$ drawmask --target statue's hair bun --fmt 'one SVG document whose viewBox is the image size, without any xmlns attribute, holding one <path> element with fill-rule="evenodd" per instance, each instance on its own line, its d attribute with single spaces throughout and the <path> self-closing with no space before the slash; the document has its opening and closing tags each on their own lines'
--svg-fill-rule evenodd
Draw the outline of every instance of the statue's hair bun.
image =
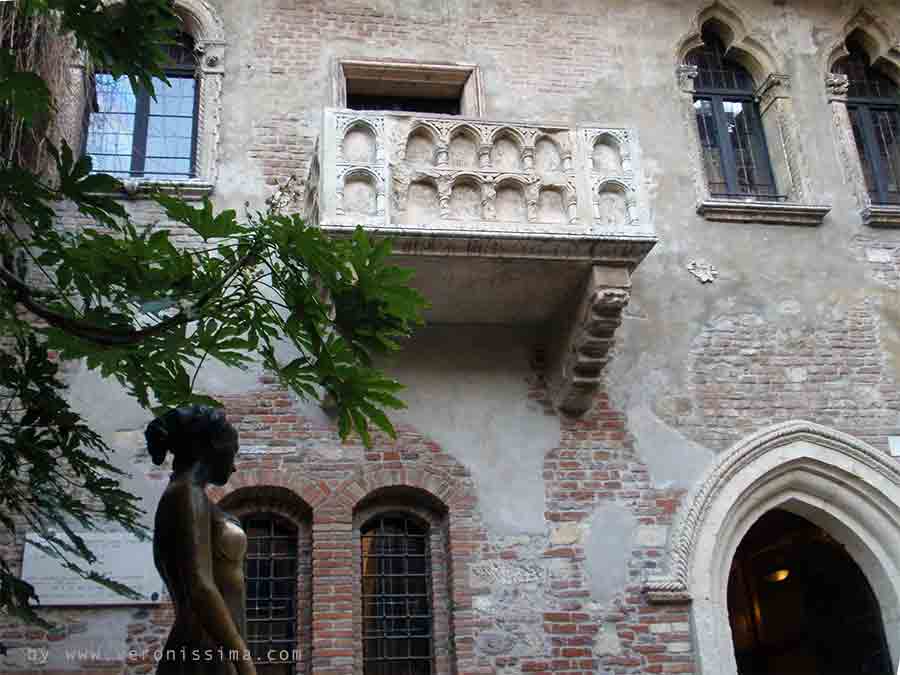
<svg viewBox="0 0 900 675">
<path fill-rule="evenodd" d="M 158 466 L 163 463 L 167 454 L 171 449 L 171 440 L 169 431 L 166 427 L 164 418 L 156 418 L 147 427 L 145 431 L 145 437 L 147 444 L 148 450 L 154 464 Z"/>
<path fill-rule="evenodd" d="M 159 466 L 164 462 L 167 454 L 171 453 L 177 457 L 176 462 L 190 460 L 198 443 L 203 446 L 209 438 L 226 432 L 236 434 L 235 430 L 229 425 L 222 410 L 202 405 L 192 405 L 172 409 L 152 421 L 145 430 L 148 451 L 154 463 Z"/>
</svg>

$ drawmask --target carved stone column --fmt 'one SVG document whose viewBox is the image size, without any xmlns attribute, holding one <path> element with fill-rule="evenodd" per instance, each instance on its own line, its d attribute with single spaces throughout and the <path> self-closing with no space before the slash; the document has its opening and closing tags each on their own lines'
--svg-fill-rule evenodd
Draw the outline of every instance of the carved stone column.
<svg viewBox="0 0 900 675">
<path fill-rule="evenodd" d="M 483 143 L 482 141 L 478 148 L 479 165 L 481 169 L 489 169 L 491 164 L 491 157 L 492 145 L 489 143 Z"/>
</svg>

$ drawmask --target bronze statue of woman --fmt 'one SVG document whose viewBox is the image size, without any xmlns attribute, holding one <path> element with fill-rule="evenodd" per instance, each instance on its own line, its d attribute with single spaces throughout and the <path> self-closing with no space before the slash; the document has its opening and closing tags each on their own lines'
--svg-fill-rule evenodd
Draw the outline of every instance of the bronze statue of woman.
<svg viewBox="0 0 900 675">
<path fill-rule="evenodd" d="M 154 563 L 166 585 L 175 609 L 175 621 L 162 652 L 156 672 L 162 675 L 255 675 L 256 671 L 243 637 L 245 594 L 243 568 L 247 540 L 239 522 L 210 502 L 206 490 L 207 484 L 224 485 L 234 470 L 234 461 L 238 448 L 238 435 L 220 410 L 202 406 L 189 406 L 173 410 L 150 423 L 144 433 L 154 464 L 161 465 L 169 452 L 174 456 L 173 473 L 157 508 L 154 530 Z"/>
</svg>

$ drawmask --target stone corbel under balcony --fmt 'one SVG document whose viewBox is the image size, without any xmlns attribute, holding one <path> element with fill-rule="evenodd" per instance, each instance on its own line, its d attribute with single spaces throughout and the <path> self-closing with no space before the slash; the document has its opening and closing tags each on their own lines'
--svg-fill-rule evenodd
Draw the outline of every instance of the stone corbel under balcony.
<svg viewBox="0 0 900 675">
<path fill-rule="evenodd" d="M 581 415 L 591 407 L 594 394 L 599 386 L 615 340 L 615 332 L 621 322 L 622 314 L 630 299 L 630 272 L 625 268 L 594 266 L 591 270 L 581 297 L 573 311 L 563 312 L 557 331 L 559 341 L 551 351 L 548 366 L 548 380 L 555 407 L 570 415 Z"/>
<path fill-rule="evenodd" d="M 861 212 L 863 224 L 874 227 L 896 228 L 900 227 L 900 205 L 870 205 Z"/>
<path fill-rule="evenodd" d="M 719 199 L 710 198 L 700 202 L 697 207 L 697 213 L 709 220 L 725 222 L 754 223 L 784 225 L 819 226 L 832 208 L 827 205 L 813 205 L 788 202 L 772 202 L 751 200 Z"/>
</svg>

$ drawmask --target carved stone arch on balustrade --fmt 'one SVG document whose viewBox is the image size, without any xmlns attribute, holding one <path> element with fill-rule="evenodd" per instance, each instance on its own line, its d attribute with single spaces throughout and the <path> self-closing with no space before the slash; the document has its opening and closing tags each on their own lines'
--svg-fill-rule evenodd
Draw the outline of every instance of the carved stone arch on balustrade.
<svg viewBox="0 0 900 675">
<path fill-rule="evenodd" d="M 366 119 L 355 119 L 345 125 L 341 132 L 340 161 L 357 164 L 374 164 L 380 160 L 383 152 L 379 131 L 376 126 Z"/>
<path fill-rule="evenodd" d="M 723 42 L 727 55 L 739 63 L 749 71 L 758 87 L 772 74 L 785 72 L 784 59 L 770 38 L 761 31 L 754 30 L 750 23 L 738 8 L 722 0 L 716 0 L 711 4 L 706 6 L 695 15 L 688 30 L 677 44 L 676 57 L 676 66 L 683 65 L 689 52 L 703 45 L 702 33 L 710 28 Z"/>
<path fill-rule="evenodd" d="M 590 155 L 589 160 L 589 169 L 595 173 L 604 176 L 622 176 L 630 173 L 632 169 L 632 160 L 628 138 L 624 134 L 611 131 L 601 131 L 589 138 Z"/>
<path fill-rule="evenodd" d="M 481 135 L 473 126 L 464 123 L 455 126 L 448 133 L 448 164 L 454 168 L 477 169 L 479 165 L 479 150 L 481 146 Z"/>
<path fill-rule="evenodd" d="M 872 66 L 886 74 L 900 87 L 900 35 L 877 13 L 867 6 L 861 6 L 854 9 L 852 14 L 845 16 L 836 32 L 838 36 L 824 52 L 823 76 L 827 81 L 838 61 L 850 54 L 846 46 L 847 39 L 853 36 L 859 41 Z"/>
<path fill-rule="evenodd" d="M 490 163 L 493 169 L 499 171 L 521 171 L 524 165 L 524 153 L 527 145 L 525 137 L 519 130 L 508 126 L 494 128 L 490 135 Z M 533 152 L 533 147 L 528 148 Z"/>
<path fill-rule="evenodd" d="M 599 179 L 593 192 L 594 198 L 594 221 L 604 228 L 615 228 L 634 225 L 636 221 L 636 199 L 634 189 L 623 181 L 614 179 Z"/>
<path fill-rule="evenodd" d="M 432 125 L 425 121 L 417 120 L 411 126 L 404 140 L 402 149 L 401 159 L 413 164 L 424 164 L 433 165 L 437 163 L 438 149 L 442 147 L 446 150 L 446 144 L 442 142 L 440 132 Z"/>
<path fill-rule="evenodd" d="M 554 135 L 544 132 L 540 132 L 535 136 L 534 151 L 534 164 L 536 172 L 540 174 L 554 173 L 566 170 L 563 147 L 559 141 Z"/>
<path fill-rule="evenodd" d="M 447 218 L 471 221 L 478 221 L 483 219 L 482 190 L 483 177 L 475 173 L 463 171 L 453 175 L 450 185 L 450 192 Z"/>
<path fill-rule="evenodd" d="M 385 189 L 383 180 L 376 172 L 366 167 L 352 167 L 341 174 L 338 178 L 337 210 L 339 215 L 346 215 L 353 214 L 365 216 L 380 216 L 384 214 Z"/>
<path fill-rule="evenodd" d="M 558 185 L 547 185 L 539 187 L 538 199 L 536 207 L 536 221 L 547 223 L 565 223 L 569 221 L 568 209 L 566 201 L 565 189 Z"/>
<path fill-rule="evenodd" d="M 434 176 L 420 172 L 413 174 L 406 189 L 407 193 L 405 201 L 406 213 L 406 221 L 411 224 L 428 225 L 432 224 L 441 218 L 440 195 L 440 185 Z"/>
<path fill-rule="evenodd" d="M 509 222 L 524 222 L 528 220 L 527 192 L 532 183 L 526 177 L 516 174 L 501 174 L 494 180 L 495 200 L 495 211 L 497 220 Z"/>
</svg>

